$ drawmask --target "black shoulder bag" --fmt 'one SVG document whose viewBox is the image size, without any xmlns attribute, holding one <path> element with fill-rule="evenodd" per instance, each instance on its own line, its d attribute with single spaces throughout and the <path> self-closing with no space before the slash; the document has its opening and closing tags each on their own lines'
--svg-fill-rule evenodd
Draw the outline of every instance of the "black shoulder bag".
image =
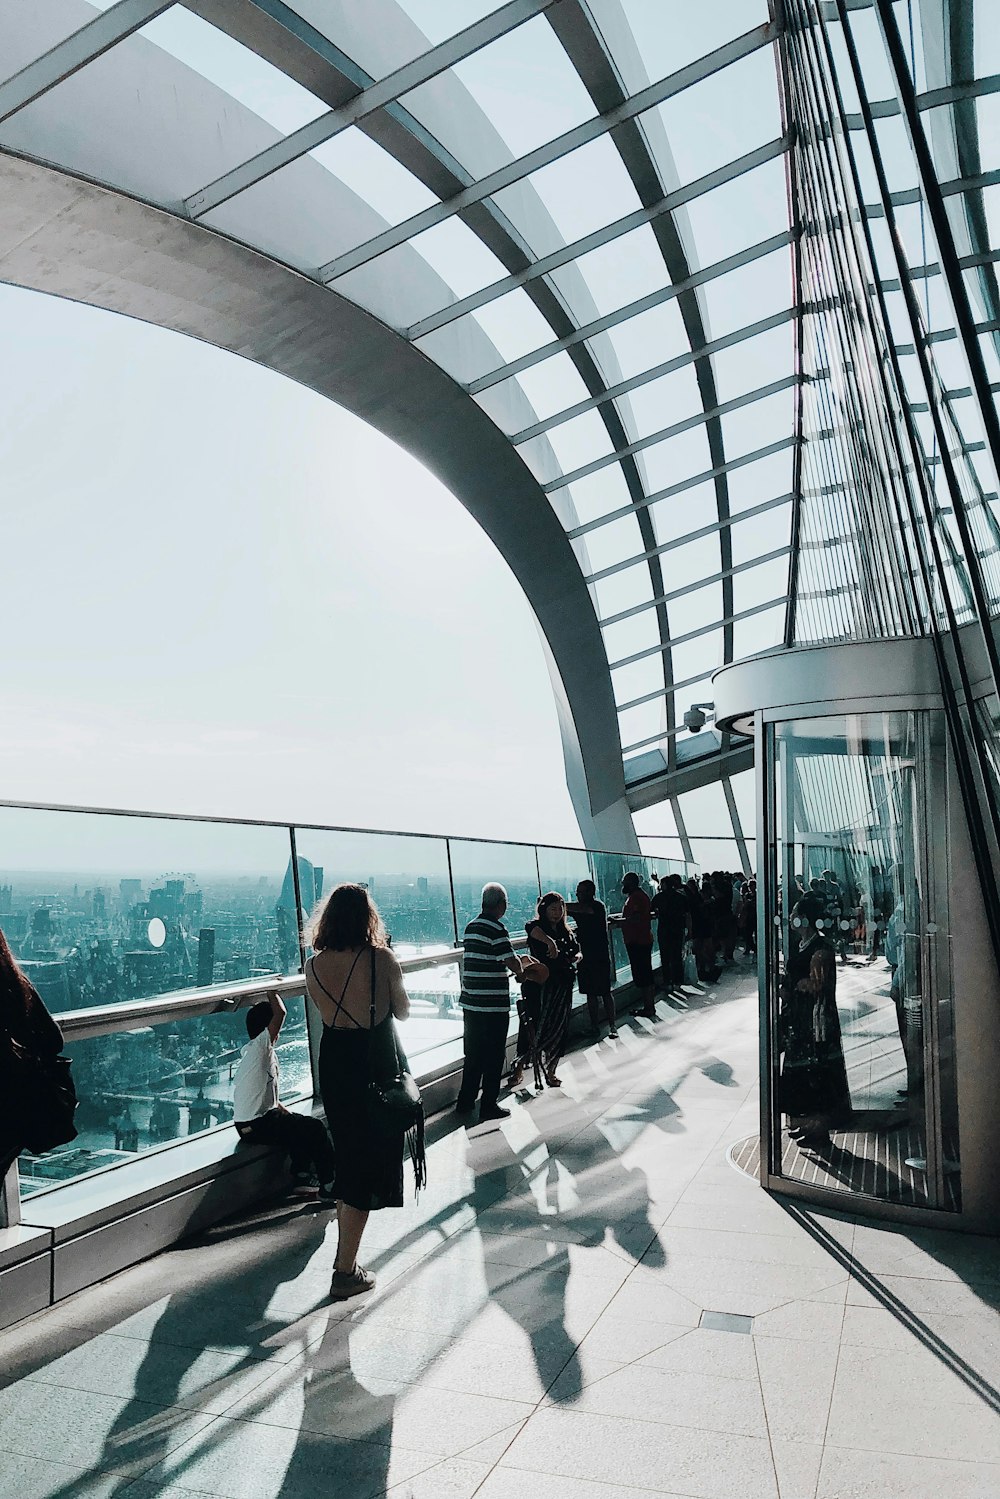
<svg viewBox="0 0 1000 1499">
<path fill-rule="evenodd" d="M 385 1135 L 406 1135 L 414 1170 L 416 1191 L 426 1185 L 426 1161 L 424 1137 L 424 1110 L 419 1088 L 409 1069 L 408 1062 L 398 1040 L 393 1016 L 391 1012 L 383 1024 L 391 1049 L 386 1057 L 379 1059 L 377 1046 L 370 1046 L 369 1065 L 369 1107 L 373 1126 Z M 376 968 L 375 951 L 372 947 L 370 957 L 370 1038 L 375 1039 L 377 1032 L 375 1016 Z"/>
<path fill-rule="evenodd" d="M 34 1154 L 41 1154 L 73 1140 L 78 1135 L 73 1121 L 77 1100 L 68 1058 L 58 1054 L 45 1056 L 16 1040 L 9 1033 L 0 1037 L 0 1137 Z"/>
</svg>

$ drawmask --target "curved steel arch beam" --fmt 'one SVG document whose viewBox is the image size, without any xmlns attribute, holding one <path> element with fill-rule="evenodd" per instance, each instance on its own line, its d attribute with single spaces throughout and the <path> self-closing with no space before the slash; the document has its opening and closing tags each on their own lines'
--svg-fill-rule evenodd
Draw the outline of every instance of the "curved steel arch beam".
<svg viewBox="0 0 1000 1499">
<path fill-rule="evenodd" d="M 493 422 L 451 377 L 378 319 L 344 298 L 262 254 L 171 213 L 47 165 L 0 150 L 0 193 L 5 208 L 0 230 L 0 281 L 118 312 L 201 340 L 274 370 L 334 400 L 389 437 L 429 468 L 468 509 L 507 561 L 531 605 L 546 643 L 564 742 L 570 790 L 585 839 L 599 847 L 638 847 L 627 806 L 616 713 L 600 627 L 573 546 L 535 478 Z"/>
</svg>

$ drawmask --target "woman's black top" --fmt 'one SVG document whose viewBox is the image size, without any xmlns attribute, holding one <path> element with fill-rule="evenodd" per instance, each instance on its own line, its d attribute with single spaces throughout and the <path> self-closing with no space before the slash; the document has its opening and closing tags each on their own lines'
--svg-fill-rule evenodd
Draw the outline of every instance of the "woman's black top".
<svg viewBox="0 0 1000 1499">
<path fill-rule="evenodd" d="M 592 910 L 588 910 L 578 904 L 572 909 L 582 957 L 577 976 L 580 993 L 602 995 L 611 993 L 611 973 L 608 923 L 605 905 L 595 899 Z"/>
<path fill-rule="evenodd" d="M 575 972 L 575 956 L 581 949 L 574 934 L 568 930 L 559 931 L 550 929 L 538 918 L 526 925 L 530 953 L 548 967 L 551 976 L 572 976 Z M 543 932 L 556 944 L 558 951 L 556 955 L 551 954 L 547 944 L 536 933 Z"/>
</svg>

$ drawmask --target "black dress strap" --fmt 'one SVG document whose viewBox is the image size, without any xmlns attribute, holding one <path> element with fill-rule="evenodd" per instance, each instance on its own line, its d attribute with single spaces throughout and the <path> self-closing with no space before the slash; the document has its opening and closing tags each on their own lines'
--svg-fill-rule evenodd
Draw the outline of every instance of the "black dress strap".
<svg viewBox="0 0 1000 1499">
<path fill-rule="evenodd" d="M 334 996 L 321 981 L 316 973 L 314 956 L 309 961 L 312 966 L 312 977 L 321 989 L 336 1005 L 334 1016 L 328 1028 L 334 1028 L 339 1015 L 344 1008 L 344 1001 L 351 978 L 365 948 L 361 948 L 356 955 L 349 971 L 339 999 Z M 344 1011 L 351 1022 L 359 1029 L 366 1029 L 348 1012 Z M 374 990 L 373 988 L 372 1011 L 372 1017 L 374 1020 Z M 374 951 L 372 951 L 372 971 L 374 979 Z"/>
</svg>

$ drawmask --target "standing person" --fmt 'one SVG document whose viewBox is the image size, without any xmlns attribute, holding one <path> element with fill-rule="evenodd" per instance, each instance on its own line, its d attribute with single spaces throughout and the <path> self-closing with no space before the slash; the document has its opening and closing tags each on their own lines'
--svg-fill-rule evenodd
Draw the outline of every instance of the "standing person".
<svg viewBox="0 0 1000 1499">
<path fill-rule="evenodd" d="M 705 982 L 717 982 L 720 973 L 715 961 L 716 946 L 713 908 L 709 890 L 706 885 L 699 886 L 697 880 L 693 879 L 689 882 L 687 896 L 689 905 L 692 946 L 697 965 L 698 979 Z"/>
<path fill-rule="evenodd" d="M 608 1039 L 617 1039 L 616 1012 L 612 989 L 608 920 L 605 906 L 596 897 L 596 886 L 590 879 L 579 882 L 576 891 L 576 901 L 567 905 L 566 910 L 574 920 L 581 953 L 578 975 L 579 988 L 586 998 L 592 1036 L 599 1038 L 601 1006 L 609 1028 Z"/>
<path fill-rule="evenodd" d="M 507 892 L 501 884 L 489 883 L 483 887 L 481 913 L 465 927 L 462 991 L 460 999 L 464 1023 L 464 1066 L 456 1110 L 459 1114 L 472 1112 L 481 1090 L 479 1122 L 509 1118 L 511 1112 L 498 1104 L 510 1014 L 509 972 L 521 979 L 522 962 L 514 953 L 508 932 L 502 921 L 507 909 Z"/>
<path fill-rule="evenodd" d="M 657 918 L 657 931 L 664 988 L 680 988 L 683 984 L 683 949 L 690 927 L 690 915 L 688 903 L 684 893 L 682 878 L 678 873 L 661 878 L 659 892 L 651 902 L 652 911 Z"/>
<path fill-rule="evenodd" d="M 6 1054 L 8 1040 L 41 1058 L 50 1059 L 59 1055 L 63 1048 L 62 1031 L 49 1013 L 37 992 L 17 963 L 2 931 L 0 931 L 0 1041 Z M 9 1089 L 6 1077 L 0 1076 L 4 1096 L 0 1101 L 0 1222 L 5 1205 L 2 1194 L 3 1180 L 26 1144 L 21 1131 L 21 1122 L 13 1105 L 14 1091 Z M 67 1139 L 72 1139 L 77 1131 L 69 1124 Z"/>
<path fill-rule="evenodd" d="M 643 889 L 639 874 L 629 872 L 624 875 L 621 887 L 625 902 L 622 913 L 610 919 L 622 926 L 623 939 L 629 959 L 633 982 L 639 994 L 640 1004 L 634 1012 L 648 1019 L 656 1019 L 652 965 L 652 951 L 653 941 L 651 900 Z"/>
<path fill-rule="evenodd" d="M 321 1120 L 292 1112 L 279 1102 L 279 1065 L 275 1044 L 286 1017 L 286 1007 L 278 994 L 272 992 L 267 999 L 250 1006 L 246 1014 L 246 1026 L 249 1042 L 242 1050 L 233 1085 L 234 1125 L 242 1140 L 276 1147 L 288 1156 L 295 1194 L 312 1195 L 317 1192 L 332 1200 L 335 1170 L 334 1153 L 326 1127 Z"/>
<path fill-rule="evenodd" d="M 779 1082 L 779 1107 L 788 1117 L 789 1134 L 803 1146 L 821 1150 L 830 1146 L 830 1128 L 845 1124 L 852 1113 L 836 998 L 836 949 L 825 925 L 825 898 L 810 894 L 803 897 L 793 908 L 792 921 L 798 933 L 798 942 L 789 954 L 781 988 L 779 1035 L 782 1054 Z"/>
<path fill-rule="evenodd" d="M 384 925 L 365 887 L 342 883 L 333 889 L 315 924 L 311 942 L 315 951 L 305 966 L 306 991 L 324 1023 L 319 1056 L 320 1089 L 335 1152 L 335 1173 L 330 1193 L 338 1202 L 338 1241 L 330 1297 L 338 1301 L 373 1289 L 376 1278 L 357 1264 L 357 1253 L 370 1211 L 403 1205 L 403 1136 L 374 1130 L 369 1110 L 369 1083 L 389 1076 L 398 1067 L 394 1019 L 405 1020 L 410 1012 L 399 963 L 388 947 Z"/>
<path fill-rule="evenodd" d="M 535 1044 L 546 1083 L 550 1088 L 563 1086 L 556 1073 L 563 1052 L 571 1008 L 574 977 L 580 954 L 579 944 L 566 923 L 566 903 L 558 892 L 548 892 L 539 898 L 536 918 L 526 925 L 530 953 L 548 967 L 549 975 L 542 986 Z"/>
</svg>

